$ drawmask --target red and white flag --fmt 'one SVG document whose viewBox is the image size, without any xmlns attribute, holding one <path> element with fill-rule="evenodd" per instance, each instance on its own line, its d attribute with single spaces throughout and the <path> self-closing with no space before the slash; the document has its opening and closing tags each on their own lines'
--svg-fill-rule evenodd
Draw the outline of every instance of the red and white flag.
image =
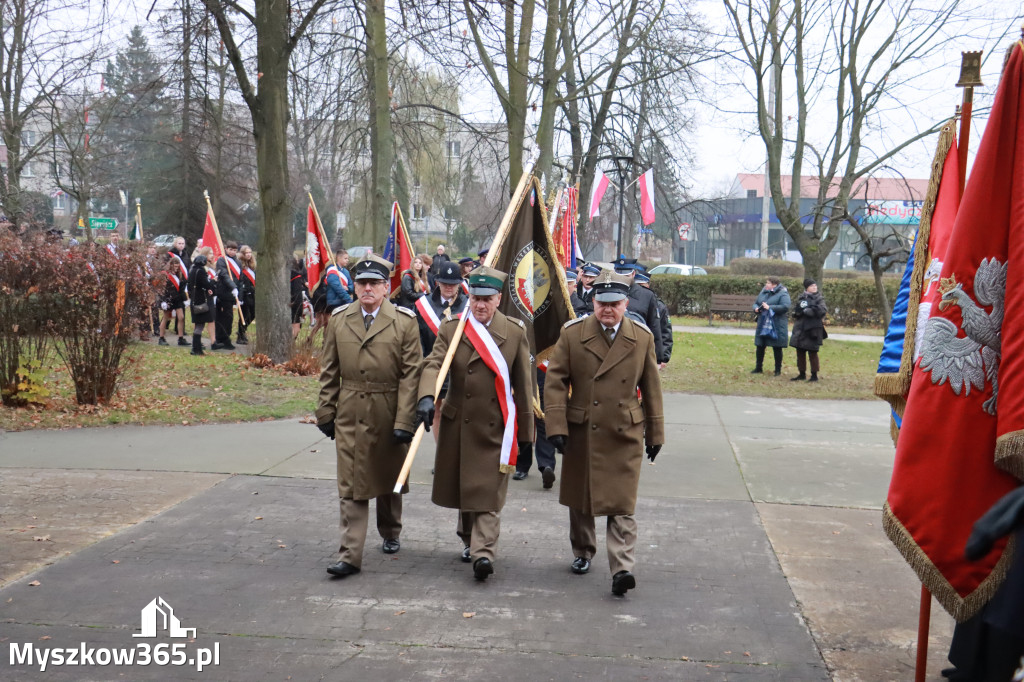
<svg viewBox="0 0 1024 682">
<path fill-rule="evenodd" d="M 642 220 L 644 225 L 649 225 L 655 222 L 655 191 L 653 173 L 653 167 L 640 176 L 638 183 L 640 185 L 641 197 L 641 212 Z"/>
<path fill-rule="evenodd" d="M 307 274 L 307 286 L 310 292 L 314 291 L 331 262 L 333 255 L 326 241 L 319 217 L 315 207 L 311 201 L 308 206 L 307 211 L 306 250 L 305 259 Z"/>
<path fill-rule="evenodd" d="M 977 613 L 997 590 L 1012 560 L 1005 537 L 979 562 L 967 561 L 963 552 L 974 523 L 1002 496 L 1020 485 L 1024 477 L 1024 310 L 1014 297 L 1024 289 L 1024 172 L 1024 45 L 1016 42 L 1008 57 L 944 255 L 935 300 L 925 327 L 920 357 L 914 370 L 898 441 L 895 464 L 883 516 L 885 531 L 925 585 L 949 613 L 960 622 Z"/>
<path fill-rule="evenodd" d="M 224 256 L 225 252 L 217 224 L 213 213 L 212 208 L 208 207 L 202 239 L 203 245 L 210 247 L 213 251 L 213 257 L 212 262 L 207 264 L 211 267 L 217 262 L 217 260 Z"/>
<path fill-rule="evenodd" d="M 594 178 L 590 200 L 590 204 L 589 219 L 591 220 L 596 216 L 600 215 L 599 210 L 599 205 L 601 200 L 606 192 L 610 182 L 608 178 L 601 170 L 597 170 Z"/>
</svg>

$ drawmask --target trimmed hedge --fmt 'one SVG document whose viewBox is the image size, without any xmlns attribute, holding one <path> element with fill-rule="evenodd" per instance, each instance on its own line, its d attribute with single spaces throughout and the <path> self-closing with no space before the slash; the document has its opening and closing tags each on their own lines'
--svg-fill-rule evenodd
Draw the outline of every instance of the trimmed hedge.
<svg viewBox="0 0 1024 682">
<path fill-rule="evenodd" d="M 786 277 L 800 277 L 802 282 L 804 271 L 804 264 L 777 259 L 735 258 L 728 263 L 729 271 L 736 275 L 745 275 L 762 276 L 773 275 L 781 278 Z"/>
<path fill-rule="evenodd" d="M 654 275 L 650 286 L 666 304 L 672 314 L 700 315 L 706 317 L 711 294 L 735 294 L 755 296 L 763 289 L 764 276 L 711 275 L 705 276 Z M 839 280 L 826 278 L 819 286 L 825 298 L 829 311 L 827 322 L 844 326 L 882 326 L 883 317 L 878 307 L 877 296 L 873 280 L 868 278 L 844 279 Z M 799 277 L 781 277 L 792 298 L 796 299 L 803 290 L 802 268 Z M 894 279 L 885 283 L 890 302 L 894 301 L 900 283 Z M 721 313 L 722 317 L 728 319 L 754 319 L 752 313 Z"/>
</svg>

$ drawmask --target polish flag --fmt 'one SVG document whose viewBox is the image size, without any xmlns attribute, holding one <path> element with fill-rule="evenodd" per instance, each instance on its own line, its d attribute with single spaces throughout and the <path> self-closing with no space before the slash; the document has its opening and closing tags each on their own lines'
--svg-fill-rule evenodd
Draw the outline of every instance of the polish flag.
<svg viewBox="0 0 1024 682">
<path fill-rule="evenodd" d="M 654 189 L 653 168 L 646 172 L 639 178 L 639 182 L 641 193 L 641 214 L 644 225 L 651 225 L 655 220 L 655 204 Z"/>
<path fill-rule="evenodd" d="M 597 170 L 592 187 L 592 192 L 590 200 L 590 208 L 589 219 L 591 220 L 596 216 L 600 215 L 599 210 L 599 205 L 609 185 L 609 180 L 602 170 Z"/>
</svg>

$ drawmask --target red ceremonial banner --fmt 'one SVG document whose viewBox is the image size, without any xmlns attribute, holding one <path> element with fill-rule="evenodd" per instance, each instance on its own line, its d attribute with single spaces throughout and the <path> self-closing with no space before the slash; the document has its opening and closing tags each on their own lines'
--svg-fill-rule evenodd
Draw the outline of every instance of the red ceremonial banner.
<svg viewBox="0 0 1024 682">
<path fill-rule="evenodd" d="M 1004 539 L 980 562 L 967 562 L 963 551 L 973 525 L 995 501 L 1020 484 L 1024 446 L 1024 376 L 1018 367 L 1024 363 L 1024 308 L 1004 305 L 1006 292 L 1024 291 L 1024 66 L 1024 52 L 1018 42 L 1008 58 L 984 134 L 949 239 L 933 305 L 924 330 L 897 447 L 896 459 L 884 516 L 886 532 L 925 585 L 949 613 L 960 622 L 974 615 L 996 592 L 1012 557 Z"/>
</svg>

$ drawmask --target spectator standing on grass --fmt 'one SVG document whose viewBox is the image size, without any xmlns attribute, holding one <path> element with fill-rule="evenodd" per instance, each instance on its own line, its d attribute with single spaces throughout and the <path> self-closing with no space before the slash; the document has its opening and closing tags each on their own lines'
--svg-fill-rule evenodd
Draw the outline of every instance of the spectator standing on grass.
<svg viewBox="0 0 1024 682">
<path fill-rule="evenodd" d="M 436 277 L 443 263 L 452 261 L 446 253 L 446 247 L 441 243 L 437 248 L 435 257 L 433 259 L 430 265 L 431 274 Z"/>
<path fill-rule="evenodd" d="M 184 310 L 188 301 L 189 278 L 181 273 L 180 260 L 169 251 L 165 256 L 164 266 L 158 275 L 164 279 L 164 285 L 158 303 L 162 316 L 158 332 L 159 337 L 158 345 L 169 345 L 165 337 L 170 320 L 175 319 L 179 346 L 189 346 L 184 336 L 185 332 L 185 319 Z"/>
<path fill-rule="evenodd" d="M 767 346 L 772 348 L 774 357 L 774 375 L 779 376 L 781 372 L 783 349 L 788 346 L 788 315 L 791 304 L 791 297 L 777 276 L 768 276 L 762 291 L 758 294 L 753 307 L 758 316 L 758 323 L 755 333 L 755 367 L 751 373 L 756 374 L 763 373 L 763 363 Z"/>
<path fill-rule="evenodd" d="M 208 258 L 212 257 L 212 249 L 208 247 L 202 247 L 192 260 L 192 267 L 189 274 L 188 289 L 191 302 L 191 311 L 194 327 L 192 339 L 192 355 L 204 355 L 204 349 L 202 345 L 202 335 L 206 325 L 215 321 L 214 300 L 214 283 L 210 276 L 207 268 Z"/>
<path fill-rule="evenodd" d="M 243 319 L 239 320 L 236 344 L 248 345 L 247 330 L 248 326 L 252 324 L 255 316 L 255 299 L 256 259 L 251 246 L 242 244 L 238 252 L 238 260 L 241 271 L 238 281 L 239 299 Z"/>
<path fill-rule="evenodd" d="M 798 374 L 791 381 L 806 380 L 807 356 L 810 356 L 810 381 L 814 382 L 818 381 L 819 362 L 818 351 L 827 335 L 823 322 L 828 309 L 815 280 L 808 278 L 803 281 L 804 290 L 793 307 L 794 322 L 790 345 L 796 349 Z"/>
<path fill-rule="evenodd" d="M 216 300 L 215 343 L 211 346 L 211 350 L 223 349 L 228 350 L 234 350 L 235 346 L 231 343 L 231 336 L 234 314 L 234 309 L 239 298 L 238 281 L 241 274 L 241 268 L 235 259 L 238 252 L 238 243 L 229 240 L 225 245 L 225 255 L 218 259 L 216 265 Z"/>
<path fill-rule="evenodd" d="M 290 280 L 290 299 L 292 330 L 293 339 L 297 338 L 300 330 L 304 303 L 308 298 L 304 260 L 301 256 L 295 255 L 292 260 L 289 276 Z"/>
</svg>

